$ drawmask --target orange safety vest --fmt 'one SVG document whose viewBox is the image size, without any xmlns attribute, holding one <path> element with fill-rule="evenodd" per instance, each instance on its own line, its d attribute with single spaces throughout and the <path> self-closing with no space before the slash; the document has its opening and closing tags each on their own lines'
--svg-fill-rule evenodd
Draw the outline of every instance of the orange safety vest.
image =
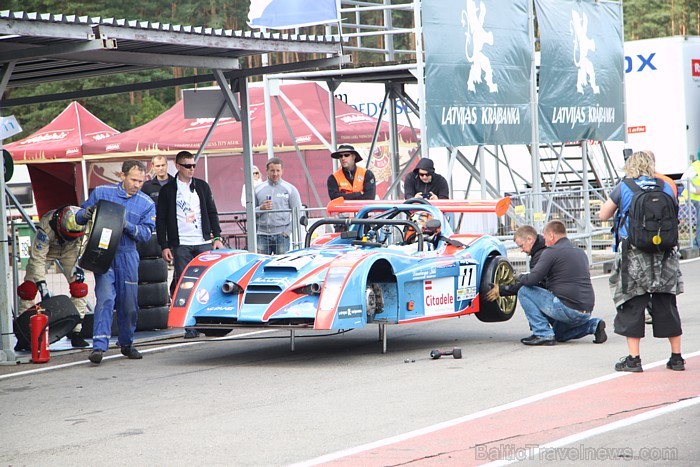
<svg viewBox="0 0 700 467">
<path fill-rule="evenodd" d="M 338 184 L 340 193 L 363 193 L 363 188 L 366 170 L 365 168 L 356 166 L 356 172 L 352 186 L 345 176 L 342 168 L 341 168 L 333 174 Z"/>
</svg>

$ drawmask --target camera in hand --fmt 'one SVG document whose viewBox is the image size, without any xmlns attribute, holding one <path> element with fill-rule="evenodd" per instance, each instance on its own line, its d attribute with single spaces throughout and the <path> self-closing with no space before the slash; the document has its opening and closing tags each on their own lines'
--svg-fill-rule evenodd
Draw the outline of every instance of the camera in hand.
<svg viewBox="0 0 700 467">
<path fill-rule="evenodd" d="M 422 193 L 422 198 L 426 199 L 430 199 L 431 195 L 430 193 Z"/>
</svg>

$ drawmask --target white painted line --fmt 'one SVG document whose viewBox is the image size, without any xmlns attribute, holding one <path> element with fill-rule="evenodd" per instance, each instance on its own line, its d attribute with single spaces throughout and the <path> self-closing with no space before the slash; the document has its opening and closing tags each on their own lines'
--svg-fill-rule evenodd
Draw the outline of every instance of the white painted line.
<svg viewBox="0 0 700 467">
<path fill-rule="evenodd" d="M 645 421 L 650 420 L 669 413 L 699 404 L 700 404 L 700 395 L 699 395 L 653 410 L 648 411 L 637 415 L 601 426 L 554 441 L 538 447 L 527 450 L 525 458 L 509 460 L 505 459 L 488 463 L 482 465 L 492 467 L 508 465 L 512 463 L 527 460 L 538 460 L 540 452 L 563 447 L 585 439 L 639 423 Z"/>
<path fill-rule="evenodd" d="M 256 331 L 234 336 L 227 336 L 200 341 L 190 342 L 185 342 L 177 344 L 169 344 L 157 347 L 139 350 L 142 354 L 171 349 L 207 343 L 211 340 L 219 341 L 224 340 L 236 340 L 242 338 L 264 333 L 268 333 L 278 331 L 277 330 L 266 330 Z M 88 360 L 83 360 L 79 361 L 58 365 L 39 368 L 2 375 L 0 375 L 0 380 L 7 379 L 14 377 L 25 376 L 54 370 L 92 363 Z M 127 358 L 120 354 L 105 356 L 102 361 L 120 358 Z"/>
<path fill-rule="evenodd" d="M 585 387 L 633 374 L 628 372 L 616 372 L 604 376 L 573 384 L 538 394 L 529 397 L 440 423 L 416 430 L 380 440 L 328 454 L 309 460 L 293 464 L 289 467 L 303 467 L 317 465 L 393 444 L 428 434 L 463 423 L 519 407 Z M 666 360 L 644 365 L 648 369 L 666 364 Z M 684 358 L 691 358 L 700 355 L 700 351 L 686 354 Z"/>
</svg>

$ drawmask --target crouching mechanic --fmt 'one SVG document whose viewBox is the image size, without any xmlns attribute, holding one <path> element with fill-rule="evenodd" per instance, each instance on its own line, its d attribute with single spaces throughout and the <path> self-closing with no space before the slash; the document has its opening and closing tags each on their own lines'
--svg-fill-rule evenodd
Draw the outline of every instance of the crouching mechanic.
<svg viewBox="0 0 700 467">
<path fill-rule="evenodd" d="M 137 242 L 148 242 L 155 227 L 155 205 L 149 196 L 139 190 L 145 179 L 145 166 L 141 161 L 127 160 L 122 164 L 121 183 L 97 186 L 76 216 L 79 223 L 86 224 L 92 217 L 96 205 L 99 200 L 107 200 L 124 206 L 126 210 L 126 220 L 122 235 L 110 268 L 103 274 L 94 273 L 96 302 L 93 332 L 93 350 L 89 357 L 90 362 L 98 364 L 102 361 L 103 353 L 108 350 L 111 333 L 113 311 L 116 304 L 116 310 L 119 333 L 117 343 L 121 349 L 121 353 L 130 359 L 141 359 L 142 355 L 132 346 L 138 312 L 138 276 L 139 254 L 136 248 Z"/>
<path fill-rule="evenodd" d="M 587 335 L 594 335 L 594 343 L 606 342 L 605 321 L 591 317 L 595 301 L 595 296 L 590 276 L 588 259 L 584 251 L 575 246 L 568 238 L 565 225 L 559 221 L 551 221 L 544 227 L 543 236 L 547 248 L 542 251 L 535 267 L 527 274 L 523 274 L 518 277 L 519 284 L 518 299 L 528 320 L 533 334 L 520 340 L 524 345 L 554 345 L 555 341 L 562 342 L 583 337 Z M 546 289 L 540 286 L 543 280 L 546 284 Z"/>
<path fill-rule="evenodd" d="M 86 297 L 88 293 L 88 286 L 84 282 L 84 272 L 76 265 L 80 248 L 79 239 L 85 234 L 85 226 L 76 223 L 75 213 L 81 208 L 75 206 L 66 206 L 46 212 L 40 219 L 36 234 L 32 243 L 24 281 L 17 289 L 18 295 L 21 299 L 20 308 L 23 312 L 33 305 L 36 294 L 40 291 L 42 300 L 50 296 L 45 280 L 48 267 L 56 260 L 60 263 L 68 283 L 72 302 L 75 306 L 80 316 L 81 322 L 84 317 L 87 307 Z M 89 345 L 80 335 L 82 324 L 78 323 L 72 331 L 68 334 L 72 347 L 83 348 Z M 15 350 L 29 350 L 17 348 Z"/>
</svg>

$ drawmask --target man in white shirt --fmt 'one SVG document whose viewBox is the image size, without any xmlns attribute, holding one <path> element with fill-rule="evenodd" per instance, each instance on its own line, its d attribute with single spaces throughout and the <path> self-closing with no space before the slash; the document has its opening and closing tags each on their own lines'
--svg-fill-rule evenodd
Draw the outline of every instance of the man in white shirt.
<svg viewBox="0 0 700 467">
<path fill-rule="evenodd" d="M 210 250 L 223 248 L 218 214 L 210 186 L 203 180 L 193 177 L 196 165 L 194 157 L 189 151 L 181 151 L 176 157 L 177 176 L 160 189 L 156 214 L 156 229 L 159 243 L 162 249 L 164 259 L 169 262 L 174 262 L 174 274 L 170 289 L 171 296 L 182 273 L 189 262 L 199 254 Z M 198 337 L 198 332 L 187 328 L 185 338 Z"/>
</svg>

